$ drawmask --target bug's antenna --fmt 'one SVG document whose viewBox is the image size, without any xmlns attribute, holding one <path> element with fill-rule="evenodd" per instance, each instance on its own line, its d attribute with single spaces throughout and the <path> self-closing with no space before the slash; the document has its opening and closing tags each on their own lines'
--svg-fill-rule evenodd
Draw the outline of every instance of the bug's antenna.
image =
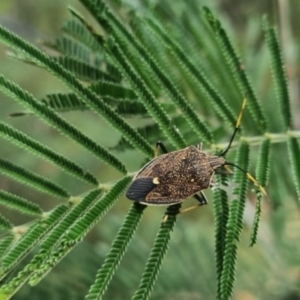
<svg viewBox="0 0 300 300">
<path fill-rule="evenodd" d="M 225 156 L 228 151 L 230 148 L 232 143 L 239 128 L 242 118 L 242 116 L 244 112 L 246 105 L 247 100 L 246 96 L 243 100 L 242 107 L 237 120 L 235 128 L 228 145 L 226 149 L 222 151 L 222 153 L 218 156 Z"/>
<path fill-rule="evenodd" d="M 263 186 L 259 184 L 259 182 L 248 172 L 243 169 L 237 165 L 233 163 L 229 162 L 226 161 L 224 165 L 227 165 L 232 166 L 238 169 L 245 174 L 246 174 L 246 175 L 250 181 L 252 181 L 255 185 L 259 187 L 263 194 L 267 196 L 267 194 Z"/>
</svg>

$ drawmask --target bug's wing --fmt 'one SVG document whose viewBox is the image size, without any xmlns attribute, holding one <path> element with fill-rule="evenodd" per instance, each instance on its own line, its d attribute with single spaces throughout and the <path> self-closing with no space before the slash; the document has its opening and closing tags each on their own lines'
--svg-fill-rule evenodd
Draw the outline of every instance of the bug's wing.
<svg viewBox="0 0 300 300">
<path fill-rule="evenodd" d="M 187 198 L 192 196 L 200 191 L 202 189 L 198 185 L 194 184 L 171 184 L 163 183 L 165 184 L 159 184 L 154 187 L 148 194 L 146 198 L 140 202 L 147 205 L 171 205 L 176 204 L 181 202 Z"/>
<path fill-rule="evenodd" d="M 156 185 L 153 182 L 153 177 L 139 177 L 141 178 L 136 178 L 132 183 L 128 189 L 126 195 L 129 199 L 140 202 L 144 201 L 148 194 L 154 189 Z"/>
</svg>

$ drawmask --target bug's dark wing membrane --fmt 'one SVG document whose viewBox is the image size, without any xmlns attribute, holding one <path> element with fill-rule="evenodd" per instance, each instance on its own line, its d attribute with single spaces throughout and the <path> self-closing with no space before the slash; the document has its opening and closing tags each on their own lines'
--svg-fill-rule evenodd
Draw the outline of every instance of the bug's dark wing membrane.
<svg viewBox="0 0 300 300">
<path fill-rule="evenodd" d="M 127 191 L 126 195 L 129 199 L 140 202 L 141 201 L 145 200 L 146 196 L 154 189 L 156 185 L 153 182 L 153 177 L 142 177 L 140 178 L 136 178 L 131 184 Z"/>
</svg>

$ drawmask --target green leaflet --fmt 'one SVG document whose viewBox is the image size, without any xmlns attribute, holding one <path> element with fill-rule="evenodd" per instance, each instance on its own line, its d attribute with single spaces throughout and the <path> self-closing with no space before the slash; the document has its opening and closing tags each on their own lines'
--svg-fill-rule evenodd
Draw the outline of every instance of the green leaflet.
<svg viewBox="0 0 300 300">
<path fill-rule="evenodd" d="M 226 232 L 227 231 L 226 226 L 228 219 L 229 209 L 228 200 L 228 196 L 226 192 L 221 185 L 227 185 L 227 180 L 226 176 L 220 175 L 216 175 L 216 187 L 214 190 L 214 206 L 215 228 L 215 248 L 217 279 L 217 294 L 220 300 L 221 286 L 221 278 L 223 267 L 223 261 L 225 252 L 225 248 Z"/>
<path fill-rule="evenodd" d="M 50 213 L 42 219 L 37 221 L 32 225 L 28 229 L 22 236 L 18 241 L 6 254 L 1 260 L 0 277 L 6 274 L 31 250 L 56 224 L 59 220 L 66 212 L 68 208 L 66 205 L 59 205 Z M 4 286 L 0 288 L 0 291 L 4 289 L 9 288 Z"/>
<path fill-rule="evenodd" d="M 261 209 L 263 195 L 260 191 L 260 193 L 257 193 L 257 200 L 255 210 L 255 214 L 253 224 L 251 228 L 251 229 L 249 245 L 251 247 L 253 247 L 255 243 L 256 245 L 257 240 L 259 225 L 260 220 L 261 216 L 262 208 Z"/>
<path fill-rule="evenodd" d="M 98 68 L 97 68 L 90 64 L 85 62 L 82 62 L 74 58 L 66 56 L 59 56 L 61 57 L 55 58 L 53 58 L 67 70 L 73 73 L 77 77 L 83 81 L 90 83 L 93 83 L 100 80 L 113 81 L 119 82 L 119 78 L 116 78 L 110 74 Z"/>
<path fill-rule="evenodd" d="M 281 51 L 279 45 L 278 39 L 274 28 L 271 28 L 266 17 L 263 17 L 263 27 L 266 41 L 268 46 L 270 58 L 271 68 L 273 77 L 273 81 L 275 86 L 276 96 L 279 106 L 281 118 L 285 128 L 287 130 L 291 128 L 291 114 L 290 103 L 286 73 L 283 60 Z"/>
<path fill-rule="evenodd" d="M 220 22 L 212 13 L 206 6 L 204 12 L 206 18 L 213 31 L 217 37 L 220 46 L 223 54 L 232 74 L 233 74 L 241 93 L 242 97 L 247 96 L 249 109 L 256 126 L 257 126 L 260 131 L 265 132 L 267 128 L 267 123 L 266 118 L 259 103 L 254 91 L 252 87 L 248 76 L 242 64 L 227 35 Z"/>
<path fill-rule="evenodd" d="M 155 283 L 159 271 L 165 255 L 166 254 L 171 236 L 170 236 L 175 224 L 176 220 L 176 213 L 178 213 L 181 205 L 177 205 L 169 206 L 166 212 L 168 218 L 166 222 L 162 222 L 154 243 L 143 274 L 138 288 L 132 298 L 132 300 L 144 300 L 148 299 Z"/>
<path fill-rule="evenodd" d="M 13 228 L 13 226 L 9 220 L 2 215 L 0 213 L 0 230 L 9 230 Z M 0 202 L 1 204 L 1 199 Z"/>
<path fill-rule="evenodd" d="M 5 79 L 4 77 L 0 75 L 0 89 L 1 89 L 10 96 L 14 98 L 18 101 L 23 105 L 30 108 L 44 120 L 65 134 L 66 136 L 71 138 L 76 141 L 90 151 L 97 157 L 103 160 L 121 172 L 126 174 L 126 168 L 116 157 L 111 154 L 104 148 L 82 133 L 77 129 L 62 118 L 57 114 L 49 107 L 42 104 L 35 99 L 32 95 L 21 89 L 21 88 Z"/>
<path fill-rule="evenodd" d="M 299 144 L 296 138 L 292 137 L 291 136 L 288 140 L 288 150 L 289 158 L 291 165 L 292 172 L 294 180 L 295 186 L 296 186 L 296 190 L 298 197 L 299 202 L 300 200 L 300 167 L 299 169 L 300 161 L 300 149 Z"/>
<path fill-rule="evenodd" d="M 238 186 L 234 189 L 234 193 L 238 197 L 230 202 L 229 213 L 226 228 L 226 233 L 224 249 L 224 254 L 221 275 L 219 279 L 219 284 L 217 299 L 228 299 L 232 296 L 235 279 L 235 273 L 237 254 L 237 247 L 236 243 L 239 239 L 239 236 L 242 229 L 243 219 L 243 214 L 245 206 L 246 196 L 248 184 L 248 178 L 239 170 L 235 170 L 233 180 Z M 249 145 L 245 143 L 242 143 L 237 151 L 235 164 L 246 170 L 248 169 L 249 161 Z"/>
<path fill-rule="evenodd" d="M 0 171 L 6 175 L 11 177 L 16 180 L 28 185 L 39 190 L 46 192 L 59 197 L 69 198 L 70 194 L 62 187 L 38 174 L 31 172 L 4 159 L 0 158 Z"/>
<path fill-rule="evenodd" d="M 142 152 L 151 158 L 153 155 L 153 150 L 149 144 L 140 136 L 136 133 L 132 127 L 130 126 L 117 114 L 107 105 L 91 91 L 83 86 L 74 75 L 65 69 L 59 64 L 39 50 L 31 45 L 30 45 L 15 35 L 0 26 L 0 40 L 17 50 L 25 52 L 27 56 L 39 65 L 42 65 L 52 72 L 78 94 L 82 99 L 86 103 L 102 116 L 114 127 L 118 130 L 134 145 Z"/>
<path fill-rule="evenodd" d="M 265 139 L 260 146 L 259 152 L 258 155 L 258 161 L 256 166 L 256 170 L 255 175 L 256 173 L 256 178 L 260 184 L 264 187 L 267 186 L 269 180 L 270 166 L 270 141 L 269 139 Z"/>
<path fill-rule="evenodd" d="M 123 41 L 126 45 L 130 41 L 130 46 L 134 48 L 147 64 L 153 74 L 165 88 L 166 92 L 170 94 L 170 98 L 174 103 L 184 114 L 183 114 L 193 130 L 197 133 L 200 138 L 209 143 L 213 142 L 211 133 L 204 122 L 201 122 L 190 105 L 178 90 L 173 83 L 158 65 L 153 57 L 149 54 L 144 46 L 138 42 L 136 38 L 131 33 L 109 9 L 105 5 L 103 1 L 98 1 L 92 4 L 90 1 L 82 0 L 83 3 L 89 8 L 91 13 L 96 17 L 100 24 L 104 21 L 109 24 L 109 28 L 120 47 L 127 49 L 123 45 Z M 110 48 L 112 54 L 117 50 L 115 45 L 114 51 Z M 123 67 L 123 71 L 128 70 Z M 118 58 L 120 59 L 120 54 L 118 54 Z"/>
<path fill-rule="evenodd" d="M 0 136 L 5 138 L 19 146 L 19 147 L 24 148 L 28 151 L 33 153 L 46 159 L 61 167 L 62 169 L 66 171 L 72 175 L 77 177 L 87 182 L 94 184 L 98 184 L 97 179 L 89 172 L 84 170 L 79 166 L 75 163 L 60 155 L 54 152 L 49 148 L 38 142 L 32 139 L 26 135 L 4 123 L 0 121 Z"/>
<path fill-rule="evenodd" d="M 187 75 L 192 77 L 192 79 L 196 82 L 200 89 L 203 89 L 209 98 L 211 104 L 213 104 L 215 109 L 220 116 L 227 122 L 234 126 L 236 122 L 236 118 L 234 114 L 226 100 L 222 97 L 209 80 L 208 76 L 198 69 L 195 65 L 184 52 L 181 48 L 167 33 L 161 26 L 152 19 L 147 19 L 148 23 L 155 33 L 159 35 L 160 39 L 166 46 L 171 48 L 177 59 L 179 63 L 183 65 Z"/>
<path fill-rule="evenodd" d="M 95 281 L 91 287 L 86 297 L 87 300 L 94 300 L 101 299 L 107 288 L 107 287 L 111 280 L 115 271 L 121 260 L 126 250 L 129 243 L 133 236 L 142 217 L 145 206 L 141 205 L 138 203 L 134 203 L 127 215 L 125 220 L 112 244 L 111 248 L 101 268 L 97 273 Z"/>
<path fill-rule="evenodd" d="M 0 204 L 1 204 L 10 208 L 15 209 L 22 213 L 31 215 L 40 216 L 41 216 L 43 212 L 39 205 L 36 204 L 30 201 L 16 195 L 0 190 Z"/>
<path fill-rule="evenodd" d="M 80 242 L 88 232 L 103 216 L 117 201 L 131 180 L 132 178 L 128 176 L 121 179 L 111 188 L 107 194 L 103 196 L 100 200 L 90 206 L 81 217 L 76 220 L 68 230 L 63 235 L 59 243 L 55 249 L 51 253 L 43 262 L 39 264 L 38 268 L 33 275 L 30 280 L 30 284 L 34 285 L 38 283 L 56 264 L 76 246 L 78 242 Z"/>
</svg>

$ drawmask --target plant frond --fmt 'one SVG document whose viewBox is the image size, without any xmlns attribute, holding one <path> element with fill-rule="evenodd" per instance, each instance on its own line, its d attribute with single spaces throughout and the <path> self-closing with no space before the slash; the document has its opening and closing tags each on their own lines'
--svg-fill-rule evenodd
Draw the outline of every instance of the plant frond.
<svg viewBox="0 0 300 300">
<path fill-rule="evenodd" d="M 81 110 L 81 111 L 88 110 L 89 110 L 89 107 L 74 94 L 72 93 L 65 94 L 61 93 L 57 93 L 55 94 L 48 94 L 45 98 L 41 100 L 44 104 L 50 107 L 57 112 L 65 112 Z"/>
<path fill-rule="evenodd" d="M 62 30 L 66 33 L 71 36 L 76 40 L 80 42 L 94 52 L 95 52 L 99 51 L 99 47 L 98 44 L 94 38 L 78 18 L 72 17 L 72 19 L 65 22 L 62 27 Z M 71 13 L 73 12 L 70 9 Z"/>
<path fill-rule="evenodd" d="M 91 85 L 90 88 L 92 90 L 98 95 L 103 97 L 107 96 L 112 98 L 115 99 L 129 99 L 138 101 L 137 97 L 135 93 L 131 88 L 123 86 L 117 83 L 108 81 L 100 80 Z"/>
<path fill-rule="evenodd" d="M 10 290 L 10 293 L 15 293 L 34 273 L 37 268 L 47 257 L 51 251 L 59 241 L 62 236 L 68 229 L 75 220 L 91 205 L 96 201 L 99 196 L 101 192 L 100 188 L 92 191 L 86 196 L 76 205 L 69 211 L 67 211 L 61 216 L 56 225 L 53 229 L 43 240 L 40 245 L 40 250 L 38 254 L 34 256 L 30 263 L 26 265 L 24 269 L 9 283 L 7 289 Z"/>
<path fill-rule="evenodd" d="M 68 230 L 61 238 L 61 242 L 46 260 L 41 263 L 38 268 L 30 279 L 30 285 L 36 285 L 53 267 L 79 243 L 88 232 L 103 216 L 115 203 L 119 198 L 131 180 L 132 178 L 128 176 L 121 179 L 111 188 L 109 192 L 105 195 L 98 201 L 88 208 L 88 209 L 80 218 L 76 220 Z"/>
<path fill-rule="evenodd" d="M 259 192 L 255 195 L 257 195 L 257 200 L 255 210 L 255 214 L 253 224 L 251 228 L 249 246 L 252 247 L 256 244 L 257 240 L 258 231 L 260 222 L 262 209 L 261 209 L 263 194 L 260 192 Z"/>
<path fill-rule="evenodd" d="M 80 240 L 102 217 L 115 203 L 121 195 L 129 183 L 133 179 L 129 176 L 126 176 L 117 182 L 109 191 L 106 195 L 105 195 L 96 203 L 71 227 L 69 232 L 66 238 L 69 240 Z"/>
<path fill-rule="evenodd" d="M 40 175 L 30 171 L 26 169 L 4 159 L 0 158 L 0 172 L 14 179 L 41 191 L 60 197 L 67 198 L 71 196 L 64 188 L 59 185 Z"/>
<path fill-rule="evenodd" d="M 13 225 L 7 218 L 0 214 L 0 230 L 9 230 L 13 228 Z"/>
<path fill-rule="evenodd" d="M 100 80 L 113 81 L 118 82 L 120 78 L 115 78 L 114 76 L 107 72 L 99 69 L 90 64 L 80 61 L 75 58 L 66 56 L 61 56 L 59 57 L 54 59 L 64 67 L 64 68 L 72 73 L 81 80 L 87 82 L 92 83 Z"/>
<path fill-rule="evenodd" d="M 138 288 L 133 295 L 132 300 L 144 300 L 148 299 L 155 283 L 157 276 L 162 264 L 165 254 L 166 254 L 171 236 L 170 236 L 176 222 L 176 215 L 179 211 L 181 204 L 170 206 L 167 208 L 166 215 L 168 215 L 167 221 L 161 223 L 161 225 L 157 235 L 149 257 L 144 271 Z"/>
<path fill-rule="evenodd" d="M 294 137 L 290 137 L 288 140 L 288 151 L 290 163 L 291 164 L 292 174 L 294 179 L 294 183 L 296 187 L 296 191 L 298 196 L 298 200 L 300 201 L 300 167 L 299 169 L 300 163 L 300 151 L 299 144 L 296 138 Z"/>
<path fill-rule="evenodd" d="M 36 204 L 30 201 L 16 195 L 0 190 L 0 204 L 18 211 L 21 213 L 37 216 L 41 216 L 43 212 L 39 205 Z"/>
<path fill-rule="evenodd" d="M 15 238 L 14 234 L 9 233 L 4 237 L 0 239 L 0 262 L 2 258 L 6 254 L 12 245 L 15 239 Z"/>
<path fill-rule="evenodd" d="M 24 53 L 29 57 L 40 65 L 44 66 L 64 82 L 86 103 L 105 119 L 143 153 L 152 158 L 154 153 L 153 148 L 140 136 L 136 132 L 131 126 L 127 123 L 105 103 L 91 91 L 83 86 L 76 77 L 65 69 L 58 63 L 49 57 L 43 52 L 23 40 L 14 34 L 0 26 L 0 40 L 9 46 Z"/>
<path fill-rule="evenodd" d="M 0 121 L 0 135 L 18 146 L 27 150 L 52 162 L 60 167 L 64 170 L 72 175 L 77 177 L 89 183 L 96 185 L 98 184 L 98 181 L 94 175 L 89 172 L 84 170 L 79 166 L 73 162 L 62 156 L 54 152 L 49 148 L 34 140 L 23 133 Z"/>
<path fill-rule="evenodd" d="M 290 103 L 287 78 L 286 71 L 284 65 L 283 59 L 275 29 L 270 27 L 267 17 L 265 16 L 263 19 L 263 28 L 265 36 L 269 51 L 271 68 L 278 104 L 279 102 L 280 113 L 285 129 L 287 130 L 291 128 L 291 114 Z"/>
<path fill-rule="evenodd" d="M 184 51 L 169 35 L 162 26 L 156 22 L 151 18 L 147 18 L 147 23 L 151 28 L 159 37 L 161 42 L 165 43 L 166 47 L 170 47 L 171 51 L 173 52 L 179 63 L 183 66 L 185 71 L 188 76 L 191 76 L 192 80 L 196 83 L 197 87 L 204 91 L 216 111 L 223 119 L 234 127 L 236 122 L 236 118 L 234 113 L 227 102 L 219 93 L 210 81 L 209 82 L 208 76 L 203 73 L 191 60 Z"/>
<path fill-rule="evenodd" d="M 158 123 L 165 134 L 176 147 L 183 148 L 186 144 L 183 137 L 179 132 L 175 125 L 171 126 L 170 127 L 171 121 L 162 107 L 156 100 L 154 96 L 144 83 L 140 77 L 130 65 L 126 59 L 120 48 L 113 39 L 109 39 L 107 45 L 109 53 L 113 57 L 128 80 L 132 85 L 139 97 L 149 113 L 157 123 Z"/>
<path fill-rule="evenodd" d="M 59 241 L 61 237 L 65 234 L 71 225 L 82 216 L 91 205 L 95 204 L 102 192 L 102 189 L 95 189 L 90 192 L 82 199 L 81 199 L 79 203 L 74 205 L 64 216 L 59 222 L 56 226 L 44 240 L 41 244 L 40 247 L 42 253 L 37 256 L 44 256 L 45 252 L 49 252 Z M 76 202 L 79 200 L 75 200 Z M 35 262 L 36 264 L 36 259 Z"/>
<path fill-rule="evenodd" d="M 115 156 L 111 154 L 104 148 L 85 135 L 72 125 L 71 125 L 57 114 L 52 109 L 37 101 L 32 95 L 21 89 L 21 88 L 7 80 L 2 76 L 0 74 L 0 89 L 7 94 L 15 99 L 23 105 L 28 108 L 32 110 L 44 120 L 52 126 L 56 128 L 67 136 L 74 140 L 91 152 L 97 157 L 104 161 L 115 168 L 122 173 L 126 173 L 126 168 Z"/>
<path fill-rule="evenodd" d="M 269 139 L 265 139 L 260 146 L 257 162 L 256 169 L 256 173 L 255 171 L 257 181 L 264 187 L 268 184 L 269 179 L 270 167 L 270 141 Z"/>
<path fill-rule="evenodd" d="M 8 273 L 15 265 L 19 263 L 24 256 L 30 251 L 31 251 L 36 244 L 54 227 L 62 216 L 67 212 L 68 208 L 65 204 L 61 204 L 54 209 L 48 216 L 43 219 L 37 221 L 26 230 L 18 241 L 6 254 L 1 260 L 0 277 Z M 5 289 L 4 285 L 0 290 Z"/>
<path fill-rule="evenodd" d="M 114 274 L 116 269 L 120 262 L 127 248 L 129 243 L 133 236 L 137 228 L 142 216 L 144 210 L 146 206 L 142 205 L 138 203 L 134 203 L 128 213 L 125 220 L 112 244 L 112 245 L 101 268 L 97 273 L 95 281 L 91 287 L 86 297 L 84 297 L 88 300 L 94 300 L 101 299 L 105 292 Z"/>
<path fill-rule="evenodd" d="M 248 106 L 252 117 L 255 123 L 260 131 L 265 132 L 268 126 L 266 118 L 259 103 L 251 84 L 248 76 L 236 52 L 231 43 L 227 34 L 222 26 L 220 22 L 212 13 L 206 6 L 203 11 L 208 22 L 216 36 L 221 47 L 222 53 L 234 77 L 242 95 L 242 97 L 247 97 L 248 101 Z"/>
<path fill-rule="evenodd" d="M 70 36 L 64 35 L 56 39 L 55 43 L 51 47 L 68 57 L 73 58 L 74 58 L 79 61 L 83 62 L 88 63 L 90 59 L 91 53 L 90 49 L 84 44 L 74 39 Z"/>
<path fill-rule="evenodd" d="M 235 170 L 233 180 L 238 186 L 234 189 L 233 193 L 239 197 L 234 199 L 230 204 L 228 219 L 226 227 L 227 228 L 225 240 L 224 254 L 222 270 L 220 281 L 220 292 L 219 299 L 230 299 L 232 295 L 235 278 L 235 273 L 237 254 L 237 247 L 236 243 L 239 239 L 239 235 L 242 228 L 243 219 L 248 183 L 248 179 L 246 175 L 239 170 Z M 248 169 L 249 161 L 249 145 L 243 142 L 238 149 L 236 155 L 235 164 L 246 170 Z"/>
<path fill-rule="evenodd" d="M 174 103 L 182 112 L 184 117 L 198 136 L 204 141 L 210 143 L 212 142 L 212 135 L 206 124 L 200 120 L 190 105 L 174 84 L 159 66 L 155 60 L 146 49 L 121 22 L 111 10 L 105 5 L 103 1 L 99 0 L 94 5 L 94 7 L 90 1 L 82 0 L 80 1 L 89 9 L 91 13 L 101 24 L 104 18 L 110 25 L 110 28 L 117 43 L 121 46 L 125 43 L 125 44 L 129 43 L 134 50 L 142 57 L 150 69 L 154 77 L 157 78 L 166 91 L 170 96 L 170 98 Z M 100 5 L 101 9 L 97 9 Z M 123 66 L 123 71 L 126 71 Z"/>
<path fill-rule="evenodd" d="M 214 193 L 214 207 L 215 229 L 215 250 L 216 260 L 217 282 L 217 299 L 222 299 L 220 294 L 221 290 L 220 284 L 221 285 L 220 279 L 222 274 L 224 254 L 225 250 L 225 240 L 227 231 L 226 226 L 228 219 L 229 209 L 228 200 L 228 196 L 226 192 L 221 185 L 227 185 L 227 180 L 226 176 L 222 175 L 216 175 L 216 186 L 213 191 Z"/>
</svg>

